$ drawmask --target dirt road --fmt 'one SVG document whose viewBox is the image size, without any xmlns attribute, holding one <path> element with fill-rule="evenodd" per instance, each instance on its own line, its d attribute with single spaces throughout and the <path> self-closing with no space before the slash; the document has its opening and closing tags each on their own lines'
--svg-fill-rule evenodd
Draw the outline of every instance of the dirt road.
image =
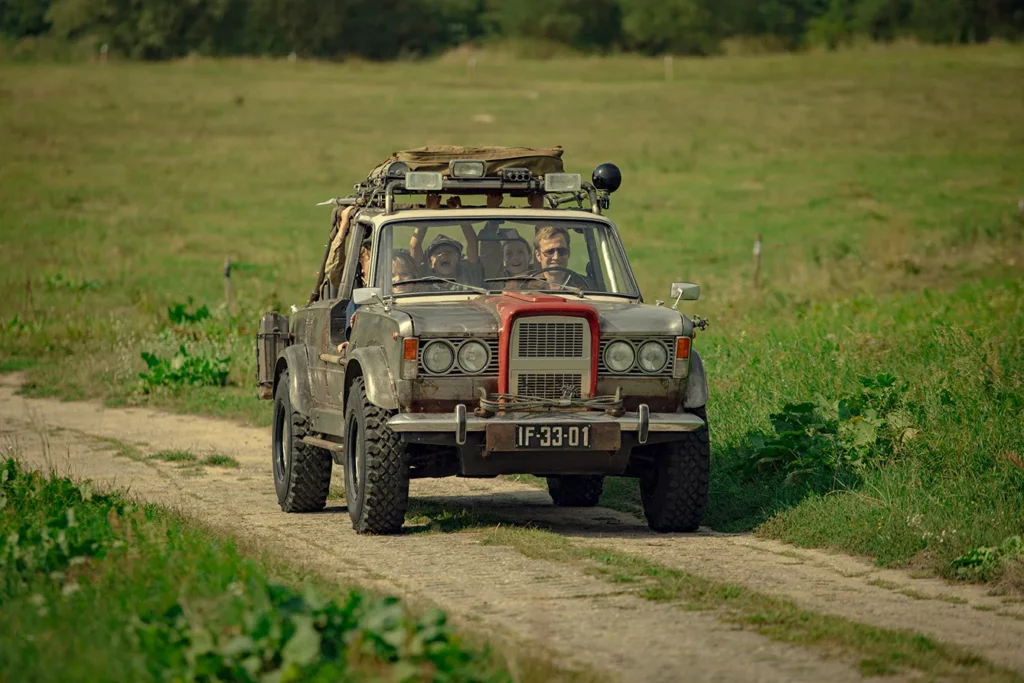
<svg viewBox="0 0 1024 683">
<path fill-rule="evenodd" d="M 352 530 L 342 501 L 332 500 L 324 513 L 286 516 L 278 507 L 271 480 L 268 431 L 200 417 L 173 415 L 142 409 L 106 409 L 95 404 L 26 399 L 16 395 L 18 375 L 0 376 L 0 446 L 32 464 L 129 489 L 145 500 L 168 505 L 290 561 L 340 582 L 358 584 L 445 608 L 464 626 L 494 638 L 546 650 L 563 662 L 629 681 L 704 681 L 833 681 L 862 680 L 853 663 L 827 657 L 818 650 L 785 645 L 718 620 L 711 612 L 687 611 L 671 604 L 650 602 L 568 564 L 527 558 L 511 548 L 480 544 L 480 533 L 410 533 L 394 537 L 358 537 Z M 513 523 L 542 522 L 575 541 L 622 551 L 711 578 L 790 598 L 805 608 L 887 628 L 908 629 L 966 648 L 1002 665 L 1024 673 L 1024 606 L 987 595 L 981 587 L 950 586 L 933 579 L 913 579 L 905 572 L 879 569 L 860 559 L 792 547 L 743 535 L 662 535 L 650 533 L 638 517 L 601 508 L 568 510 L 553 508 L 544 492 L 508 480 L 414 480 L 411 497 L 482 509 Z M 102 438 L 133 444 L 144 453 L 173 449 L 223 453 L 239 460 L 239 469 L 204 469 L 202 475 L 170 463 L 126 458 Z"/>
</svg>

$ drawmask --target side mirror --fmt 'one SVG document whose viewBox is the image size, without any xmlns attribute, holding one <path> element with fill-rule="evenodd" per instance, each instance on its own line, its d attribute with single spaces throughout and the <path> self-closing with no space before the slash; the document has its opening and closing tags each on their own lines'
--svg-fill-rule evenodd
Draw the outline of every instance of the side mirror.
<svg viewBox="0 0 1024 683">
<path fill-rule="evenodd" d="M 375 287 L 355 288 L 352 293 L 352 302 L 358 306 L 370 304 L 375 302 L 384 303 L 382 289 Z"/>
<path fill-rule="evenodd" d="M 675 299 L 676 305 L 682 300 L 693 301 L 698 300 L 700 295 L 700 287 L 698 284 L 685 282 L 674 282 L 671 286 L 671 298 Z"/>
<path fill-rule="evenodd" d="M 698 284 L 685 282 L 674 282 L 671 286 L 671 297 L 680 300 L 698 300 L 700 295 L 700 287 Z"/>
</svg>

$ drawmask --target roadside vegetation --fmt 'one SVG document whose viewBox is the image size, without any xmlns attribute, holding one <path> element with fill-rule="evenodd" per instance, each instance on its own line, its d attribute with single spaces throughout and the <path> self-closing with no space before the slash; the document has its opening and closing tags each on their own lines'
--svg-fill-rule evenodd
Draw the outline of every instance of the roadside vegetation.
<svg viewBox="0 0 1024 683">
<path fill-rule="evenodd" d="M 270 410 L 255 399 L 253 337 L 260 312 L 305 302 L 326 237 L 330 213 L 311 206 L 346 189 L 393 150 L 430 143 L 565 145 L 568 169 L 586 173 L 598 163 L 613 159 L 625 174 L 611 205 L 647 301 L 666 297 L 672 280 L 700 281 L 704 298 L 688 309 L 712 321 L 696 341 L 711 378 L 713 477 L 708 523 L 719 530 L 749 530 L 807 545 L 826 546 L 956 578 L 1021 586 L 1023 569 L 1016 537 L 1024 527 L 1024 302 L 1024 219 L 1019 208 L 1024 174 L 1024 49 L 997 45 L 965 48 L 890 47 L 822 55 L 676 61 L 673 80 L 666 80 L 662 61 L 633 57 L 480 63 L 472 74 L 454 60 L 392 65 L 189 61 L 174 64 L 0 65 L 0 267 L 0 370 L 26 372 L 28 394 L 161 407 L 268 424 Z M 638 501 L 634 482 L 609 482 L 605 503 L 630 510 Z M 759 232 L 765 240 L 758 288 L 752 283 L 751 245 Z M 231 300 L 225 298 L 224 261 L 231 257 Z"/>
<path fill-rule="evenodd" d="M 78 680 L 133 681 L 160 680 L 233 681 L 366 680 L 512 681 L 500 659 L 486 649 L 465 645 L 451 630 L 443 613 L 433 609 L 414 613 L 396 599 L 378 597 L 359 590 L 300 588 L 272 579 L 270 568 L 241 554 L 232 542 L 219 538 L 158 507 L 137 504 L 116 493 L 104 493 L 62 477 L 22 471 L 15 459 L 0 459 L 0 633 L 0 679 L 41 681 Z"/>
<path fill-rule="evenodd" d="M 908 0 L 607 0 L 518 0 L 404 0 L 401 4 L 356 0 L 321 2 L 314 0 L 195 0 L 186 6 L 167 5 L 159 0 L 141 0 L 120 4 L 102 0 L 36 0 L 7 2 L 0 6 L 0 49 L 9 41 L 11 55 L 22 59 L 40 55 L 69 57 L 95 51 L 104 43 L 114 55 L 155 61 L 198 53 L 206 56 L 283 56 L 293 52 L 302 57 L 388 59 L 421 57 L 460 47 L 498 46 L 532 56 L 585 52 L 633 51 L 645 54 L 711 55 L 739 47 L 756 52 L 792 50 L 810 46 L 833 48 L 851 43 L 912 38 L 929 43 L 976 43 L 993 39 L 1018 40 L 1024 35 L 1024 17 L 1012 0 L 933 0 L 929 2 Z"/>
</svg>

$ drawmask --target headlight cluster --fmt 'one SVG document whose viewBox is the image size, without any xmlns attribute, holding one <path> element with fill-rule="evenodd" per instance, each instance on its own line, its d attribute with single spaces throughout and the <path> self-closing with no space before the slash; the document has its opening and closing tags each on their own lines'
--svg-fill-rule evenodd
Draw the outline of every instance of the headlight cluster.
<svg viewBox="0 0 1024 683">
<path fill-rule="evenodd" d="M 457 353 L 453 344 L 446 340 L 434 340 L 425 344 L 422 353 L 422 363 L 427 372 L 434 374 L 446 374 L 457 364 L 460 370 L 467 374 L 478 374 L 486 368 L 490 360 L 490 351 L 485 344 L 472 338 L 460 344 Z"/>
<path fill-rule="evenodd" d="M 604 364 L 609 371 L 615 373 L 627 373 L 635 366 L 645 373 L 657 373 L 665 368 L 669 360 L 669 352 L 661 342 L 652 340 L 640 343 L 636 346 L 628 341 L 624 340 L 615 340 L 608 344 L 604 351 Z"/>
</svg>

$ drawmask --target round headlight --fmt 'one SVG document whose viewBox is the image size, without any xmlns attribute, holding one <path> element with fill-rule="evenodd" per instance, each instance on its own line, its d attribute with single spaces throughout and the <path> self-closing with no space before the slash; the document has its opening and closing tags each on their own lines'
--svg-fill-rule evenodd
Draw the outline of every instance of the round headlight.
<svg viewBox="0 0 1024 683">
<path fill-rule="evenodd" d="M 668 361 L 668 353 L 663 344 L 655 341 L 649 341 L 640 346 L 637 356 L 639 365 L 645 372 L 652 373 L 657 372 L 664 368 Z"/>
<path fill-rule="evenodd" d="M 458 363 L 464 372 L 474 374 L 483 371 L 489 360 L 489 352 L 486 346 L 480 342 L 473 339 L 462 344 L 458 351 Z"/>
<path fill-rule="evenodd" d="M 633 347 L 627 342 L 620 340 L 612 342 L 608 345 L 605 351 L 604 356 L 605 365 L 610 371 L 618 373 L 627 372 L 633 365 L 635 358 L 635 353 Z"/>
<path fill-rule="evenodd" d="M 453 365 L 455 357 L 454 351 L 451 345 L 444 341 L 432 341 L 425 345 L 422 354 L 422 361 L 424 366 L 427 371 L 433 374 L 439 374 L 447 372 Z"/>
</svg>

